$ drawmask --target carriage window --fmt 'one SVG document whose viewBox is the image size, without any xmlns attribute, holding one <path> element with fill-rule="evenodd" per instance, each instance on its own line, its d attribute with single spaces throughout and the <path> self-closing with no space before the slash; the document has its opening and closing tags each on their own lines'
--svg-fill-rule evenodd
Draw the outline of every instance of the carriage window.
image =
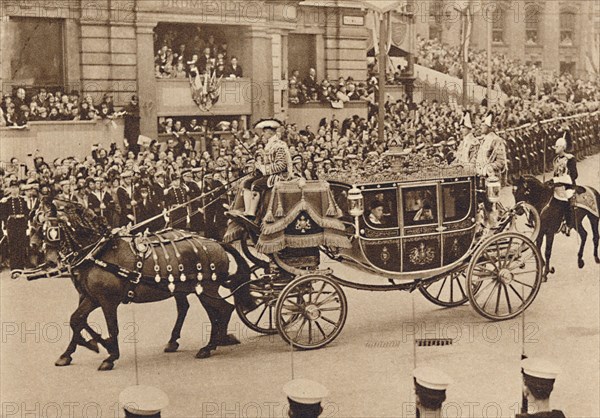
<svg viewBox="0 0 600 418">
<path fill-rule="evenodd" d="M 398 227 L 397 204 L 397 200 L 396 189 L 391 189 L 389 190 L 380 190 L 364 191 L 363 193 L 365 205 L 365 210 L 364 214 L 365 222 L 370 226 L 374 228 L 393 228 Z"/>
<path fill-rule="evenodd" d="M 456 221 L 464 219 L 468 215 L 471 201 L 470 190 L 470 183 L 458 183 L 456 184 L 451 184 L 443 185 L 442 192 L 443 199 L 444 221 Z"/>
<path fill-rule="evenodd" d="M 438 215 L 437 215 L 436 192 L 436 186 L 428 186 L 424 187 L 405 189 L 403 191 L 404 217 L 404 224 L 407 226 L 429 224 L 437 223 Z"/>
</svg>

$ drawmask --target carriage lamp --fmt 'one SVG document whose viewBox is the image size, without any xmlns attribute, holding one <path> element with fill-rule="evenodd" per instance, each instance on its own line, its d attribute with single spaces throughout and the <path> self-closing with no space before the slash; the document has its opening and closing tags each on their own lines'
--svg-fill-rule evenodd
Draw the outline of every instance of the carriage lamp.
<svg viewBox="0 0 600 418">
<path fill-rule="evenodd" d="M 358 217 L 364 214 L 364 199 L 361 191 L 354 185 L 348 192 L 348 202 L 349 214 L 354 217 Z"/>
<path fill-rule="evenodd" d="M 492 203 L 496 203 L 500 200 L 500 196 L 501 184 L 499 178 L 495 176 L 489 176 L 486 181 L 486 192 L 488 201 Z"/>
</svg>

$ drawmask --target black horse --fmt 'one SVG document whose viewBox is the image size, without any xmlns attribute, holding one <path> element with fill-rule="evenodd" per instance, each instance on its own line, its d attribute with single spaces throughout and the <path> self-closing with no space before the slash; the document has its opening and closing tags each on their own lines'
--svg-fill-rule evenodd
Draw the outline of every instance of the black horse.
<svg viewBox="0 0 600 418">
<path fill-rule="evenodd" d="M 541 251 L 542 241 L 546 238 L 545 253 L 545 274 L 553 273 L 554 269 L 550 263 L 554 238 L 555 234 L 559 232 L 564 215 L 561 207 L 553 198 L 553 185 L 543 183 L 533 176 L 523 176 L 518 179 L 514 186 L 514 192 L 515 200 L 528 202 L 536 208 L 540 214 L 541 228 L 536 243 Z M 590 222 L 592 230 L 594 247 L 594 256 L 596 263 L 600 263 L 600 259 L 598 255 L 599 237 L 598 225 L 600 220 L 591 210 L 576 206 L 574 210 L 575 214 L 575 227 L 581 239 L 578 255 L 578 267 L 583 268 L 585 264 L 583 258 L 583 254 L 588 233 L 583 226 L 582 222 L 587 217 Z M 597 208 L 600 208 L 600 193 L 589 186 L 595 197 Z"/>
<path fill-rule="evenodd" d="M 68 266 L 74 284 L 79 294 L 79 306 L 71 316 L 70 325 L 73 331 L 73 336 L 66 350 L 56 362 L 56 366 L 65 366 L 70 364 L 78 344 L 97 352 L 99 343 L 107 349 L 109 356 L 100 365 L 99 370 L 111 370 L 119 357 L 117 309 L 122 302 L 147 303 L 174 297 L 177 303 L 178 317 L 165 352 L 171 352 L 177 349 L 182 325 L 189 306 L 187 295 L 195 293 L 208 314 L 211 324 L 211 334 L 208 344 L 197 352 L 196 358 L 206 358 L 219 346 L 239 344 L 238 340 L 227 334 L 227 328 L 234 306 L 226 302 L 217 292 L 221 286 L 234 290 L 234 297 L 241 305 L 251 309 L 253 302 L 246 284 L 250 279 L 250 268 L 245 259 L 232 246 L 182 231 L 167 230 L 151 234 L 128 235 L 125 229 L 113 234 L 92 212 L 76 204 L 66 206 L 58 217 L 61 233 L 61 247 L 60 252 L 63 263 Z M 88 315 L 98 307 L 102 309 L 108 328 L 108 338 L 104 339 L 87 324 Z M 230 255 L 236 266 L 236 272 L 229 275 Z M 86 341 L 80 333 L 85 329 L 93 339 Z"/>
</svg>

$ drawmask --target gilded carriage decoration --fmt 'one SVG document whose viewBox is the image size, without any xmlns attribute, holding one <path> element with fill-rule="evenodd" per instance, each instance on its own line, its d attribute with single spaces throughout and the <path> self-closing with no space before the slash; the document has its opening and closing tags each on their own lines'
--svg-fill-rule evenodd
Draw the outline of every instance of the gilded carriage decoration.
<svg viewBox="0 0 600 418">
<path fill-rule="evenodd" d="M 409 252 L 408 257 L 411 263 L 417 266 L 425 266 L 430 265 L 435 258 L 435 253 L 433 248 L 425 245 L 422 241 L 417 247 L 413 247 Z"/>
</svg>

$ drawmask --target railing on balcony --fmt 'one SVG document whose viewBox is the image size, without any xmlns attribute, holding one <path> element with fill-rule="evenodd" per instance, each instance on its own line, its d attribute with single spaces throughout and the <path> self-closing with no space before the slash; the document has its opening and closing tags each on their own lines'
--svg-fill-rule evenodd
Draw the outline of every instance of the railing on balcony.
<svg viewBox="0 0 600 418">
<path fill-rule="evenodd" d="M 204 116 L 233 115 L 250 115 L 252 111 L 252 101 L 255 96 L 258 101 L 262 97 L 269 97 L 268 86 L 259 86 L 249 78 L 226 79 L 222 78 L 218 101 L 208 110 L 201 109 L 194 101 L 192 97 L 192 91 L 188 79 L 156 79 L 157 97 L 157 116 L 189 116 L 193 115 Z"/>
<path fill-rule="evenodd" d="M 113 141 L 122 148 L 124 133 L 124 124 L 123 119 L 117 119 L 113 122 L 104 120 L 96 121 L 45 121 L 29 122 L 24 129 L 0 128 L 0 160 L 8 160 L 14 156 L 21 161 L 26 161 L 29 155 L 37 150 L 48 162 L 60 157 L 74 156 L 80 158 L 90 155 L 92 144 L 102 144 L 107 150 Z"/>
</svg>

